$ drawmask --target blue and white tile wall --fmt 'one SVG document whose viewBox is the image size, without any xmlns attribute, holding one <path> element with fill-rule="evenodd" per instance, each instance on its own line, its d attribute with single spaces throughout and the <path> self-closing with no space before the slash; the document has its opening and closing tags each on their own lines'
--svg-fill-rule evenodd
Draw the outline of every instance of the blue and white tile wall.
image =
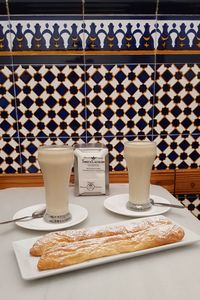
<svg viewBox="0 0 200 300">
<path fill-rule="evenodd" d="M 72 1 L 62 0 L 55 1 L 9 0 L 0 0 L 0 108 L 1 112 L 0 127 L 0 173 L 39 173 L 37 158 L 37 147 L 44 144 L 69 144 L 99 141 L 107 145 L 110 157 L 110 171 L 124 171 L 126 166 L 123 156 L 124 142 L 128 140 L 147 139 L 156 141 L 158 153 L 154 166 L 155 169 L 173 169 L 198 168 L 200 164 L 199 146 L 200 136 L 200 105 L 200 0 L 139 0 L 109 1 L 76 0 Z"/>
</svg>

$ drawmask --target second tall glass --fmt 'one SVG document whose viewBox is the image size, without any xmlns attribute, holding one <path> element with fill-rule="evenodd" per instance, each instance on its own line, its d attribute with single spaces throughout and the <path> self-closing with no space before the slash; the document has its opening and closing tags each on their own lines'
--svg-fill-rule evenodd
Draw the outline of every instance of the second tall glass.
<svg viewBox="0 0 200 300">
<path fill-rule="evenodd" d="M 126 160 L 128 170 L 129 186 L 129 200 L 127 204 L 128 208 L 133 210 L 140 211 L 148 209 L 151 207 L 150 196 L 150 179 L 152 167 L 156 156 L 156 145 L 154 142 L 146 141 L 137 141 L 133 142 L 129 142 L 125 144 L 124 151 L 124 156 Z"/>
</svg>

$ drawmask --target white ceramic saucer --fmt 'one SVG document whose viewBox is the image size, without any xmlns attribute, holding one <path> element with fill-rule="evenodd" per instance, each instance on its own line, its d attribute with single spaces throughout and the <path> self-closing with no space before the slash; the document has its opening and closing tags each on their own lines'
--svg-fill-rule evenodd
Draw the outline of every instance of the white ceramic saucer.
<svg viewBox="0 0 200 300">
<path fill-rule="evenodd" d="M 142 211 L 137 211 L 129 210 L 126 206 L 128 199 L 129 195 L 127 194 L 120 194 L 118 195 L 112 196 L 108 198 L 104 201 L 104 207 L 109 210 L 115 213 L 122 215 L 136 217 L 143 217 L 156 215 L 165 213 L 166 212 L 171 208 L 167 207 L 155 206 L 152 205 L 148 210 Z M 156 195 L 150 195 L 150 199 L 151 197 L 155 202 L 157 201 L 161 202 L 170 203 L 168 200 Z"/>
<path fill-rule="evenodd" d="M 24 220 L 15 222 L 20 227 L 32 230 L 45 231 L 52 231 L 67 228 L 80 223 L 87 218 L 88 214 L 88 211 L 84 208 L 78 205 L 73 204 L 69 204 L 69 210 L 71 214 L 71 219 L 70 219 L 66 222 L 58 224 L 53 224 L 45 222 L 43 218 L 40 218 L 28 220 Z M 32 215 L 33 212 L 39 209 L 41 209 L 45 207 L 45 205 L 43 204 L 40 204 L 32 206 L 19 210 L 13 217 L 13 219 L 16 218 L 28 215 Z"/>
</svg>

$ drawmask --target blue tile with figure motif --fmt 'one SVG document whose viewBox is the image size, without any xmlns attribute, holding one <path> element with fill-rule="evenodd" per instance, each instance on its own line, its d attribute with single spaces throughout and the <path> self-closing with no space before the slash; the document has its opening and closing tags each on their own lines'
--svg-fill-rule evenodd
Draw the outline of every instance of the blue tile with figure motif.
<svg viewBox="0 0 200 300">
<path fill-rule="evenodd" d="M 178 51 L 183 50 L 199 50 L 200 48 L 199 37 L 200 39 L 200 17 L 195 15 L 191 17 L 186 15 L 179 16 L 163 15 L 158 15 L 157 24 L 157 32 L 158 36 L 157 49 L 160 50 L 174 50 Z"/>
<path fill-rule="evenodd" d="M 18 51 L 55 51 L 72 50 L 79 51 L 83 49 L 90 51 L 125 51 L 134 52 L 147 51 L 157 49 L 160 51 L 171 50 L 199 50 L 200 23 L 198 15 L 192 16 L 182 15 L 178 16 L 164 15 L 153 16 L 149 15 L 139 16 L 135 15 L 121 16 L 101 16 L 87 15 L 83 20 L 82 16 L 73 16 L 68 15 L 60 16 L 32 16 L 28 19 L 24 16 L 19 16 L 15 15 L 10 17 L 10 26 L 7 26 L 5 16 L 1 16 L 0 36 L 3 41 L 0 51 L 5 51 L 9 50 Z M 10 45 L 9 39 L 10 33 L 12 37 Z"/>
<path fill-rule="evenodd" d="M 83 17 L 82 16 L 58 18 L 50 17 L 44 17 L 42 18 L 38 17 L 30 18 L 27 23 L 27 17 L 19 16 L 11 16 L 10 21 L 10 33 L 13 37 L 11 47 L 12 51 L 48 51 L 48 50 L 52 51 L 73 50 L 77 50 L 79 51 L 83 49 L 84 33 Z M 7 40 L 10 38 L 6 30 L 4 34 L 4 39 Z"/>
</svg>

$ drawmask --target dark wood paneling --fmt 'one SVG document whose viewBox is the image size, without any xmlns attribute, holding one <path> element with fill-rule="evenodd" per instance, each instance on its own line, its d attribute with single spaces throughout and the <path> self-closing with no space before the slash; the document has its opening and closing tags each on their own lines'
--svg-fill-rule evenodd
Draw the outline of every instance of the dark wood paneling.
<svg viewBox="0 0 200 300">
<path fill-rule="evenodd" d="M 153 184 L 159 185 L 164 187 L 170 192 L 174 194 L 200 194 L 200 168 L 196 169 L 172 170 L 152 171 L 151 182 Z M 42 175 L 40 174 L 0 174 L 0 189 L 16 187 L 42 186 L 43 182 Z M 128 183 L 128 176 L 127 172 L 110 172 L 110 183 Z M 73 174 L 71 177 L 71 184 L 73 184 L 74 180 Z"/>
<path fill-rule="evenodd" d="M 192 169 L 180 170 L 176 170 L 176 180 L 175 193 L 178 194 L 200 194 L 200 168 L 196 169 Z"/>
</svg>

